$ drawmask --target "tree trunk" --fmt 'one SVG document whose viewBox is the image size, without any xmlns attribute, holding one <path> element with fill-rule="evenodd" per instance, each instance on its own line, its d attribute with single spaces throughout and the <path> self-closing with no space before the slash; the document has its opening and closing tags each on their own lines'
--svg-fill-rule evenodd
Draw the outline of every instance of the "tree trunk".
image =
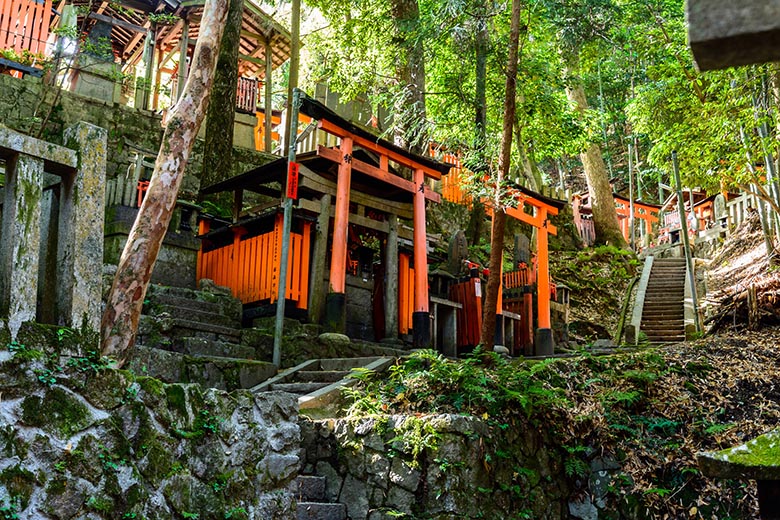
<svg viewBox="0 0 780 520">
<path fill-rule="evenodd" d="M 123 366 L 130 356 L 144 299 L 155 262 L 174 209 L 178 192 L 190 153 L 208 106 L 218 51 L 227 13 L 227 0 L 206 0 L 190 74 L 181 97 L 170 113 L 148 190 L 124 249 L 109 295 L 101 326 L 103 340 L 102 355 L 116 357 L 119 367 Z"/>
<path fill-rule="evenodd" d="M 489 46 L 489 34 L 487 24 L 487 9 L 486 5 L 480 5 L 480 16 L 475 17 L 475 94 L 474 98 L 475 122 L 473 148 L 481 157 L 485 154 L 487 121 L 486 106 L 487 55 Z M 484 225 L 486 217 L 484 205 L 478 200 L 472 201 L 467 228 L 467 238 L 472 245 L 477 245 L 484 233 Z M 477 165 L 478 170 L 485 165 Z"/>
<path fill-rule="evenodd" d="M 425 99 L 425 78 L 424 51 L 421 40 L 415 34 L 419 21 L 419 8 L 417 0 L 392 0 L 391 6 L 399 49 L 396 67 L 396 73 L 402 89 L 401 95 L 397 98 L 394 109 L 395 113 L 395 143 L 420 155 L 428 155 Z"/>
<path fill-rule="evenodd" d="M 597 244 L 608 244 L 623 248 L 628 246 L 620 230 L 612 190 L 600 147 L 594 143 L 589 143 L 585 151 L 580 154 L 587 182 L 595 230 L 595 239 Z M 588 109 L 588 105 L 584 90 L 576 66 L 568 66 L 564 72 L 567 78 L 566 94 L 569 100 L 575 104 L 577 109 L 583 116 Z"/>
<path fill-rule="evenodd" d="M 499 169 L 495 182 L 495 196 L 492 202 L 493 206 L 493 211 L 489 273 L 483 308 L 483 319 L 480 342 L 487 350 L 493 350 L 496 328 L 496 316 L 498 292 L 501 286 L 501 272 L 503 260 L 504 238 L 506 215 L 504 211 L 501 199 L 501 185 L 509 173 L 511 158 L 512 139 L 516 108 L 516 79 L 518 67 L 518 57 L 521 5 L 521 0 L 513 0 L 509 47 L 509 53 L 506 74 L 505 101 L 503 123 L 501 154 L 499 158 Z"/>
<path fill-rule="evenodd" d="M 232 158 L 236 97 L 238 81 L 238 61 L 244 0 L 229 0 L 228 14 L 219 49 L 219 54 L 213 82 L 212 94 L 207 113 L 203 161 L 201 177 L 201 189 L 232 176 Z"/>
</svg>

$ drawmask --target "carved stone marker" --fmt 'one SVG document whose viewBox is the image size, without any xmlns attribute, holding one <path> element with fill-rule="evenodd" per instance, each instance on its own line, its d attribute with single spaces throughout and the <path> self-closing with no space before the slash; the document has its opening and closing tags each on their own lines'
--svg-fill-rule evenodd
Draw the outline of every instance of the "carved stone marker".
<svg viewBox="0 0 780 520">
<path fill-rule="evenodd" d="M 515 237 L 515 249 L 514 258 L 515 268 L 519 263 L 524 263 L 530 266 L 531 262 L 531 257 L 530 240 L 525 234 L 517 234 Z"/>
<path fill-rule="evenodd" d="M 698 68 L 703 71 L 780 60 L 780 0 L 687 0 L 686 15 L 689 28 L 689 42 Z"/>
</svg>

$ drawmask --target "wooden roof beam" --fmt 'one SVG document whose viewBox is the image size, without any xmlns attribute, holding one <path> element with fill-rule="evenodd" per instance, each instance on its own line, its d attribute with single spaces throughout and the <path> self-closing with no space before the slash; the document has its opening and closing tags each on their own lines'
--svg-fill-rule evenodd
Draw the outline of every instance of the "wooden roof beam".
<svg viewBox="0 0 780 520">
<path fill-rule="evenodd" d="M 353 170 L 370 176 L 374 178 L 397 187 L 413 194 L 417 191 L 416 185 L 412 182 L 379 168 L 359 160 L 352 158 L 351 162 Z M 327 148 L 320 145 L 317 150 L 317 154 L 322 157 L 339 164 L 343 161 L 338 149 Z M 431 200 L 437 203 L 441 201 L 441 196 L 433 191 L 426 185 L 424 188 L 424 195 L 426 199 Z"/>
<path fill-rule="evenodd" d="M 348 137 L 352 137 L 356 145 L 379 154 L 387 156 L 390 160 L 414 170 L 422 169 L 426 176 L 439 180 L 442 176 L 439 172 L 423 165 L 413 160 L 362 137 L 352 134 L 327 120 L 323 119 L 318 122 L 318 128 L 340 138 Z"/>
</svg>

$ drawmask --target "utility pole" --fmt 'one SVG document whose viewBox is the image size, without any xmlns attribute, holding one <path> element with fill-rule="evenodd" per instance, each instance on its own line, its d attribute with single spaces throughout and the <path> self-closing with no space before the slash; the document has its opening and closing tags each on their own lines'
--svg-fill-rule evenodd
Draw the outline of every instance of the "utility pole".
<svg viewBox="0 0 780 520">
<path fill-rule="evenodd" d="M 280 264 L 274 337 L 273 356 L 272 362 L 278 369 L 281 365 L 281 349 L 285 308 L 287 278 L 293 199 L 290 195 L 288 185 L 284 191 L 282 243 Z M 301 91 L 295 87 L 289 111 L 291 119 L 290 129 L 292 137 L 297 135 L 298 114 L 301 103 L 300 99 Z M 288 158 L 288 171 L 286 185 L 290 184 L 290 174 L 296 159 L 296 139 L 291 139 L 289 143 Z"/>
</svg>

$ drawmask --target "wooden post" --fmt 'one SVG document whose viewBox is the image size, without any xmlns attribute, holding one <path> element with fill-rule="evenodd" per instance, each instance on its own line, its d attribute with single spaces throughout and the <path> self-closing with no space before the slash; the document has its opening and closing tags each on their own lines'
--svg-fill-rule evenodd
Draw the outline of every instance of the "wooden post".
<svg viewBox="0 0 780 520">
<path fill-rule="evenodd" d="M 188 68 L 187 59 L 189 43 L 189 23 L 187 19 L 184 19 L 180 41 L 180 51 L 177 76 L 177 93 L 176 97 L 177 101 L 181 97 L 188 74 Z"/>
<path fill-rule="evenodd" d="M 326 292 L 325 281 L 327 253 L 327 243 L 329 231 L 329 227 L 331 204 L 331 194 L 324 194 L 320 201 L 321 209 L 317 220 L 316 233 L 313 251 L 311 284 L 309 308 L 310 308 L 309 316 L 311 323 L 320 323 L 323 311 L 324 299 Z"/>
<path fill-rule="evenodd" d="M 334 220 L 334 226 L 330 272 L 330 289 L 326 298 L 325 323 L 326 330 L 344 334 L 346 326 L 346 301 L 345 297 L 346 285 L 346 266 L 348 231 L 349 203 L 351 176 L 352 146 L 353 142 L 351 137 L 343 137 L 340 150 L 341 160 L 338 170 Z"/>
<path fill-rule="evenodd" d="M 414 182 L 417 187 L 414 194 L 413 220 L 414 224 L 414 233 L 413 237 L 415 281 L 415 290 L 413 320 L 413 345 L 417 348 L 425 348 L 431 345 L 431 326 L 429 312 L 427 253 L 427 241 L 424 191 L 425 181 L 424 170 L 417 168 L 414 173 Z"/>
<path fill-rule="evenodd" d="M 385 262 L 385 275 L 386 279 L 385 284 L 385 339 L 398 339 L 398 285 L 399 281 L 398 248 L 398 219 L 396 214 L 389 214 L 389 229 L 387 239 Z"/>
<path fill-rule="evenodd" d="M 159 48 L 157 54 L 156 66 L 155 81 L 155 86 L 153 94 L 153 107 L 155 111 L 158 109 L 159 103 L 160 83 L 161 85 L 162 72 L 164 53 L 162 48 Z"/>
<path fill-rule="evenodd" d="M 273 116 L 272 103 L 272 54 L 270 42 L 266 39 L 264 43 L 265 61 L 265 72 L 264 103 L 264 151 L 268 153 L 272 153 L 272 120 Z"/>
<path fill-rule="evenodd" d="M 537 355 L 552 355 L 554 350 L 554 342 L 552 334 L 550 314 L 550 282 L 548 258 L 548 249 L 547 212 L 546 208 L 539 208 L 540 219 L 543 224 L 537 231 L 537 289 L 538 325 L 535 338 L 535 349 Z"/>
</svg>

